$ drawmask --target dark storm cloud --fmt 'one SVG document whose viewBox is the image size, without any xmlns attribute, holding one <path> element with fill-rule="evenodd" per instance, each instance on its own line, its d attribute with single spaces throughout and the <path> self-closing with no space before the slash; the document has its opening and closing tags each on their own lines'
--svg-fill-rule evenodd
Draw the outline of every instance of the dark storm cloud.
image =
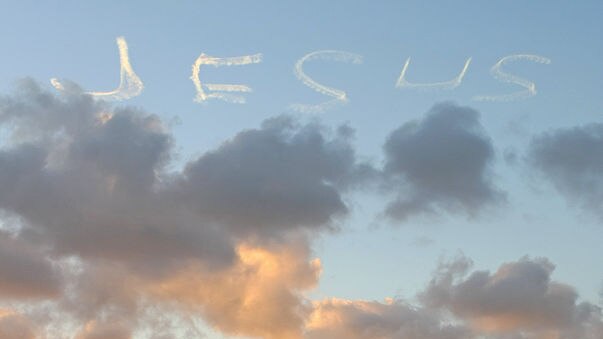
<svg viewBox="0 0 603 339">
<path fill-rule="evenodd" d="M 397 199 L 389 204 L 385 213 L 392 218 L 402 220 L 417 214 L 436 213 L 440 210 L 474 216 L 484 207 L 504 199 L 504 195 L 491 183 L 490 170 L 494 156 L 494 151 L 490 140 L 485 134 L 479 120 L 479 113 L 471 108 L 445 103 L 434 106 L 423 119 L 406 123 L 391 133 L 384 146 L 386 158 L 384 173 L 389 182 L 388 186 L 396 188 L 399 193 Z"/>
<path fill-rule="evenodd" d="M 603 124 L 593 123 L 587 125 L 570 128 L 557 129 L 537 136 L 532 139 L 528 155 L 528 162 L 535 168 L 548 180 L 571 202 L 603 218 L 603 210 L 600 203 L 603 199 Z"/>
</svg>

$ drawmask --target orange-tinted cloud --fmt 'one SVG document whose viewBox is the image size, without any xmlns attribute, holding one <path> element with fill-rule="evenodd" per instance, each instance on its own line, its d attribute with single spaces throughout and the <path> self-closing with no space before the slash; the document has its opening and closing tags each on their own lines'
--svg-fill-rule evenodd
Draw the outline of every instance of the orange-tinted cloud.
<svg viewBox="0 0 603 339">
<path fill-rule="evenodd" d="M 237 261 L 232 267 L 218 272 L 208 272 L 191 267 L 162 282 L 149 287 L 151 295 L 167 300 L 178 301 L 188 312 L 200 312 L 210 324 L 228 334 L 254 336 L 265 338 L 301 338 L 303 324 L 310 309 L 300 293 L 316 286 L 321 269 L 320 260 L 308 260 L 308 248 L 303 244 L 290 243 L 285 245 L 280 244 L 266 248 L 255 247 L 249 244 L 240 244 L 237 249 Z"/>
<path fill-rule="evenodd" d="M 36 332 L 33 323 L 28 319 L 24 316 L 7 309 L 0 309 L 0 338 L 5 339 L 32 339 L 36 338 Z"/>
<path fill-rule="evenodd" d="M 594 305 L 584 302 L 579 304 L 577 293 L 571 286 L 553 281 L 551 275 L 555 266 L 545 258 L 532 259 L 527 257 L 501 265 L 496 272 L 476 271 L 466 275 L 471 262 L 462 257 L 454 261 L 442 265 L 434 278 L 420 297 L 424 304 L 433 309 L 449 309 L 455 316 L 468 322 L 478 331 L 489 333 L 529 333 L 537 338 L 547 338 L 553 334 L 561 338 L 574 336 L 583 337 L 591 333 L 600 333 L 603 323 L 600 309 Z"/>
<path fill-rule="evenodd" d="M 470 331 L 462 326 L 448 323 L 437 314 L 396 300 L 388 300 L 384 303 L 373 301 L 333 299 L 313 302 L 314 309 L 308 321 L 306 330 L 308 339 L 326 339 L 335 338 L 358 339 L 464 339 L 471 337 Z"/>
</svg>

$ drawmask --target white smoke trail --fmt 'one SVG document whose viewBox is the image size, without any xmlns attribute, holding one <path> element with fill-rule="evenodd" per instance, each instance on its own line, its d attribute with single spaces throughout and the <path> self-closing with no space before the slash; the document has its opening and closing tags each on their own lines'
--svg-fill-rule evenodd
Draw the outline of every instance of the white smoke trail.
<svg viewBox="0 0 603 339">
<path fill-rule="evenodd" d="M 430 83 L 411 83 L 406 80 L 405 76 L 409 66 L 411 58 L 409 57 L 406 61 L 401 72 L 396 84 L 396 88 L 420 89 L 425 90 L 434 90 L 438 89 L 449 90 L 456 88 L 460 85 L 471 62 L 472 58 L 468 58 L 465 63 L 463 68 L 456 78 L 446 81 Z"/>
<path fill-rule="evenodd" d="M 124 37 L 120 36 L 116 40 L 119 49 L 120 65 L 120 82 L 118 88 L 112 91 L 104 92 L 100 92 L 94 91 L 85 93 L 95 97 L 107 100 L 118 101 L 128 99 L 139 95 L 142 91 L 144 87 L 143 83 L 134 71 L 130 63 L 127 43 Z M 60 91 L 66 91 L 65 87 L 57 78 L 52 78 L 50 81 L 54 88 Z"/>
<path fill-rule="evenodd" d="M 543 64 L 550 64 L 551 60 L 545 57 L 536 55 L 523 54 L 513 55 L 504 57 L 497 62 L 491 69 L 490 72 L 493 76 L 495 78 L 503 82 L 516 84 L 526 89 L 509 94 L 503 95 L 485 95 L 473 97 L 473 100 L 480 101 L 510 101 L 518 99 L 530 97 L 536 95 L 537 92 L 535 83 L 520 77 L 506 73 L 502 70 L 502 66 L 510 62 L 521 60 L 525 60 Z"/>
<path fill-rule="evenodd" d="M 199 102 L 203 102 L 209 99 L 219 99 L 230 102 L 237 103 L 245 103 L 245 97 L 222 92 L 252 92 L 251 88 L 242 84 L 202 84 L 200 80 L 199 75 L 201 65 L 213 65 L 214 67 L 223 66 L 243 65 L 259 63 L 262 61 L 262 54 L 258 54 L 235 57 L 222 58 L 212 57 L 205 54 L 201 53 L 192 66 L 192 74 L 190 78 L 193 82 L 197 93 L 194 101 Z M 203 88 L 205 86 L 212 93 L 206 93 Z"/>
<path fill-rule="evenodd" d="M 330 50 L 322 50 L 309 53 L 297 61 L 294 68 L 294 72 L 297 78 L 302 81 L 305 85 L 320 93 L 334 98 L 335 99 L 319 104 L 312 105 L 304 104 L 294 104 L 290 106 L 293 109 L 305 113 L 321 113 L 329 109 L 338 104 L 347 102 L 348 101 L 346 92 L 320 84 L 304 73 L 303 68 L 303 64 L 307 61 L 320 59 L 325 60 L 331 60 L 341 62 L 350 62 L 356 64 L 362 63 L 362 56 L 344 51 Z"/>
</svg>

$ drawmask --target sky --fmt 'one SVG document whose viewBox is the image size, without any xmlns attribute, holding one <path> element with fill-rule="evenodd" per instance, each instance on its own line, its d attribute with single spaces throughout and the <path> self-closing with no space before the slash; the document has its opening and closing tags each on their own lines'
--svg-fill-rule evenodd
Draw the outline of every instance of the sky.
<svg viewBox="0 0 603 339">
<path fill-rule="evenodd" d="M 592 1 L 246 1 L 25 1 L 1 1 L 0 108 L 0 338 L 150 338 L 383 339 L 603 339 L 603 135 L 601 90 L 603 86 L 602 2 Z"/>
</svg>

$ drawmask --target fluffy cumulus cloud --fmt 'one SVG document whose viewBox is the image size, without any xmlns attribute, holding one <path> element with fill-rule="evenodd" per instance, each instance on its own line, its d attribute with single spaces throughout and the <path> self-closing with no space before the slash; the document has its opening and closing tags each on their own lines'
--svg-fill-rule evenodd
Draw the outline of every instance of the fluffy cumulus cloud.
<svg viewBox="0 0 603 339">
<path fill-rule="evenodd" d="M 462 260 L 443 266 L 415 303 L 394 299 L 384 302 L 340 299 L 308 300 L 306 292 L 318 284 L 322 263 L 312 256 L 311 240 L 322 231 L 331 230 L 349 212 L 346 193 L 365 183 L 385 179 L 406 188 L 390 206 L 389 213 L 396 218 L 443 209 L 475 214 L 486 204 L 499 200 L 502 194 L 489 182 L 488 169 L 493 156 L 492 146 L 481 130 L 476 111 L 446 104 L 435 107 L 424 120 L 405 125 L 391 134 L 385 146 L 387 161 L 383 172 L 359 161 L 352 145 L 353 131 L 346 125 L 332 131 L 316 122 L 304 123 L 286 116 L 266 120 L 259 128 L 244 130 L 222 144 L 185 164 L 181 170 L 169 170 L 175 140 L 158 117 L 134 108 L 116 108 L 78 92 L 77 87 L 60 95 L 52 94 L 30 80 L 23 81 L 14 94 L 0 97 L 0 338 L 202 338 L 201 321 L 226 335 L 278 339 L 368 338 L 418 339 L 529 339 L 601 338 L 601 310 L 593 305 L 579 302 L 572 287 L 550 280 L 553 265 L 544 259 L 525 259 L 503 265 L 495 274 L 479 271 L 468 274 L 469 260 Z"/>
<path fill-rule="evenodd" d="M 259 248 L 243 244 L 237 250 L 238 256 L 237 263 L 226 270 L 210 274 L 190 268 L 176 274 L 161 283 L 149 287 L 149 294 L 167 300 L 177 300 L 182 307 L 188 310 L 196 310 L 223 332 L 232 335 L 248 335 L 265 338 L 299 338 L 301 329 L 310 307 L 299 292 L 306 290 L 316 285 L 321 268 L 319 259 L 308 261 L 308 249 L 300 243 L 289 243 L 265 248 Z"/>
<path fill-rule="evenodd" d="M 238 234 L 261 233 L 267 236 L 294 228 L 318 228 L 330 225 L 335 217 L 346 214 L 347 209 L 340 192 L 364 178 L 368 179 L 373 171 L 368 164 L 357 164 L 353 150 L 350 144 L 351 130 L 343 125 L 330 139 L 324 135 L 324 128 L 317 124 L 300 125 L 290 117 L 279 117 L 265 121 L 260 129 L 243 131 L 214 151 L 209 152 L 187 166 L 177 187 L 179 199 L 205 219 L 226 225 Z"/>
<path fill-rule="evenodd" d="M 371 338 L 414 339 L 596 339 L 603 337 L 603 315 L 600 308 L 590 303 L 578 301 L 578 295 L 571 286 L 552 280 L 554 265 L 545 258 L 532 259 L 525 257 L 513 262 L 504 263 L 493 273 L 478 270 L 472 271 L 472 261 L 463 255 L 450 261 L 441 263 L 432 279 L 418 296 L 414 305 L 402 300 L 388 299 L 384 302 L 355 300 L 329 299 L 313 302 L 313 310 L 306 324 L 306 337 L 311 339 L 336 338 L 367 339 Z"/>
<path fill-rule="evenodd" d="M 504 198 L 504 194 L 495 187 L 491 180 L 490 168 L 494 158 L 494 151 L 491 141 L 486 135 L 479 121 L 479 113 L 471 108 L 444 103 L 433 107 L 422 120 L 408 122 L 390 134 L 384 146 L 386 158 L 384 174 L 388 180 L 388 187 L 395 187 L 399 192 L 399 196 L 387 207 L 386 214 L 395 219 L 403 220 L 416 214 L 430 214 L 442 211 L 461 213 L 470 216 L 475 216 L 482 208 L 497 202 Z"/>
<path fill-rule="evenodd" d="M 145 310 L 154 305 L 176 303 L 175 315 L 202 317 L 213 326 L 227 333 L 275 338 L 299 337 L 310 307 L 300 294 L 316 284 L 321 264 L 312 258 L 308 238 L 317 231 L 332 229 L 335 221 L 349 212 L 344 197 L 345 191 L 373 174 L 370 165 L 358 163 L 351 144 L 352 130 L 345 126 L 333 131 L 317 123 L 303 124 L 288 116 L 268 120 L 258 129 L 245 130 L 218 148 L 190 161 L 182 171 L 168 171 L 173 149 L 173 138 L 157 116 L 132 108 L 116 108 L 78 92 L 77 87 L 59 96 L 47 91 L 31 80 L 24 80 L 14 94 L 0 97 L 0 210 L 2 217 L 0 232 L 0 299 L 12 304 L 15 313 L 3 316 L 1 328 L 26 328 L 25 319 L 34 319 L 39 331 L 70 331 L 79 338 L 129 338 L 142 329 L 159 326 L 160 320 Z"/>
<path fill-rule="evenodd" d="M 603 124 L 593 123 L 587 125 L 550 131 L 534 137 L 529 150 L 528 161 L 533 166 L 563 194 L 571 202 L 597 215 L 603 219 L 603 213 L 599 202 L 603 199 Z"/>
<path fill-rule="evenodd" d="M 486 271 L 475 271 L 468 274 L 471 263 L 467 258 L 461 257 L 456 260 L 441 265 L 434 277 L 420 297 L 425 306 L 434 309 L 446 309 L 457 317 L 466 320 L 476 331 L 504 336 L 535 338 L 541 339 L 550 338 L 597 338 L 603 334 L 603 320 L 600 308 L 586 302 L 579 303 L 576 291 L 570 286 L 550 279 L 555 266 L 545 258 L 532 259 L 525 257 L 517 261 L 503 264 L 493 273 Z"/>
</svg>

